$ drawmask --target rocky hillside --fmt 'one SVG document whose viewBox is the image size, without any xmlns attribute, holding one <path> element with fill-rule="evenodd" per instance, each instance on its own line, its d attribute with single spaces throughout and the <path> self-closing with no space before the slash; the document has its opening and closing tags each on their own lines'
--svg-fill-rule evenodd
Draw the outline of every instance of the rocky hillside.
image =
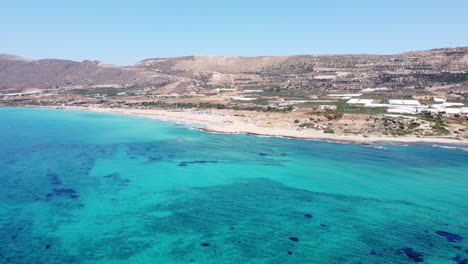
<svg viewBox="0 0 468 264">
<path fill-rule="evenodd" d="M 258 88 L 269 89 L 324 90 L 349 90 L 366 87 L 376 87 L 443 89 L 468 90 L 468 47 L 461 47 L 423 51 L 417 51 L 393 55 L 314 55 L 274 57 L 200 56 L 146 59 L 130 67 L 123 67 L 107 64 L 97 61 L 88 61 L 78 62 L 63 60 L 39 60 L 33 61 L 10 55 L 0 55 L 0 90 L 23 90 L 27 88 L 54 88 L 81 85 L 87 86 L 108 84 L 135 85 L 163 93 L 207 90 L 218 87 Z"/>
<path fill-rule="evenodd" d="M 2 55 L 0 58 L 0 91 L 19 91 L 31 88 L 48 89 L 74 86 L 79 85 L 87 86 L 113 84 L 121 85 L 130 84 L 152 85 L 165 84 L 174 80 L 173 78 L 154 72 L 146 71 L 139 69 L 129 68 L 106 64 L 98 61 L 86 61 L 80 62 L 65 60 L 48 59 L 42 60 L 36 60 L 18 59 L 19 57 L 8 55 Z"/>
<path fill-rule="evenodd" d="M 302 89 L 306 90 L 323 89 L 347 89 L 382 86 L 407 88 L 424 87 L 442 87 L 457 85 L 466 86 L 468 79 L 468 47 L 418 51 L 394 55 L 312 55 L 277 57 L 233 57 L 201 56 L 161 59 L 147 59 L 132 66 L 136 68 L 192 78 L 203 86 L 231 86 L 257 88 L 277 87 L 281 89 Z"/>
</svg>

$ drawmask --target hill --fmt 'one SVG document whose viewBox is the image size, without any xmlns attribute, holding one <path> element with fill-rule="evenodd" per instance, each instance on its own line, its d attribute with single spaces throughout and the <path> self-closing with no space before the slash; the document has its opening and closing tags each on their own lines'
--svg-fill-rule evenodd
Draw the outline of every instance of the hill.
<svg viewBox="0 0 468 264">
<path fill-rule="evenodd" d="M 468 47 L 459 47 L 420 51 L 415 51 L 393 55 L 316 55 L 247 57 L 231 56 L 197 56 L 166 58 L 150 58 L 127 67 L 107 64 L 99 61 L 86 61 L 80 62 L 54 59 L 30 60 L 7 54 L 0 54 L 0 91 L 20 91 L 30 88 L 48 89 L 79 86 L 114 85 L 122 85 L 144 87 L 156 93 L 181 92 L 207 90 L 219 87 L 235 87 L 249 89 L 259 88 L 263 89 L 316 90 L 347 90 L 365 87 L 415 88 L 422 87 L 433 89 L 451 89 L 466 90 L 468 79 Z"/>
</svg>

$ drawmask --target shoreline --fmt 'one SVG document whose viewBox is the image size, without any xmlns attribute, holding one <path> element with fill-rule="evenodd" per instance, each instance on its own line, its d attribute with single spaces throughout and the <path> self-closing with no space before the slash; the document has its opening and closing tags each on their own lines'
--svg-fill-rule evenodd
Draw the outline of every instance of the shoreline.
<svg viewBox="0 0 468 264">
<path fill-rule="evenodd" d="M 74 110 L 101 113 L 110 113 L 142 117 L 166 121 L 182 122 L 188 124 L 194 129 L 209 133 L 238 134 L 245 134 L 257 136 L 277 137 L 301 140 L 319 140 L 346 143 L 366 144 L 370 145 L 381 142 L 412 143 L 440 143 L 449 144 L 468 145 L 468 140 L 439 137 L 427 137 L 405 136 L 398 137 L 381 135 L 370 135 L 366 137 L 362 135 L 346 135 L 325 133 L 321 131 L 306 129 L 299 129 L 296 127 L 263 127 L 256 124 L 253 119 L 242 115 L 242 111 L 201 110 L 176 110 L 136 109 L 114 108 L 88 107 L 62 106 L 42 106 L 38 107 L 32 106 L 23 106 L 26 108 L 42 108 L 53 109 Z"/>
</svg>

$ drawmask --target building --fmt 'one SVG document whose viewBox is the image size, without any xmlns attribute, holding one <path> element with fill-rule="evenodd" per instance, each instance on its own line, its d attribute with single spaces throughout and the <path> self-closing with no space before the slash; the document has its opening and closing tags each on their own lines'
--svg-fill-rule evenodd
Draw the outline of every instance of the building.
<svg viewBox="0 0 468 264">
<path fill-rule="evenodd" d="M 235 91 L 238 89 L 236 88 L 217 88 L 212 91 L 220 92 L 224 92 Z"/>
<path fill-rule="evenodd" d="M 416 109 L 412 108 L 390 108 L 392 109 L 387 109 L 387 112 L 390 113 L 394 113 L 411 114 L 415 114 L 417 113 Z"/>
<path fill-rule="evenodd" d="M 441 103 L 445 103 L 446 101 L 446 99 L 442 97 L 435 97 L 433 98 L 434 102 Z"/>
<path fill-rule="evenodd" d="M 336 77 L 336 75 L 318 75 L 313 77 L 314 79 L 323 80 L 328 80 L 335 79 Z"/>
<path fill-rule="evenodd" d="M 421 105 L 419 101 L 417 100 L 389 100 L 389 104 L 392 105 L 396 105 L 413 106 L 419 106 Z"/>
<path fill-rule="evenodd" d="M 265 91 L 262 90 L 243 90 L 243 93 L 261 93 Z"/>
<path fill-rule="evenodd" d="M 257 100 L 257 98 L 253 98 L 237 97 L 231 97 L 232 100 L 245 101 L 252 101 Z"/>
<path fill-rule="evenodd" d="M 386 88 L 382 87 L 383 88 L 366 88 L 361 90 L 361 92 L 367 92 L 382 91 L 386 91 L 390 89 Z"/>
<path fill-rule="evenodd" d="M 35 91 L 33 92 L 28 92 L 18 93 L 14 93 L 0 94 L 0 95 L 9 97 L 12 96 L 25 96 L 34 95 L 38 95 L 43 93 L 43 91 Z"/>
<path fill-rule="evenodd" d="M 372 103 L 373 101 L 373 99 L 360 99 L 354 98 L 349 100 L 348 99 L 347 104 L 362 104 L 367 105 Z"/>
<path fill-rule="evenodd" d="M 363 95 L 361 94 L 331 94 L 327 95 L 327 97 L 357 97 Z"/>
<path fill-rule="evenodd" d="M 336 110 L 337 108 L 337 106 L 335 105 L 320 105 L 319 108 L 320 111 L 331 110 Z"/>
</svg>

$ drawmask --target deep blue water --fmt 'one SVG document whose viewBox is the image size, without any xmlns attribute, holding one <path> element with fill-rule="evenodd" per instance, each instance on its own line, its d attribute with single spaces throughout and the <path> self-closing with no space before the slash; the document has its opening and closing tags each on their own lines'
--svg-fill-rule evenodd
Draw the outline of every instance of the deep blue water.
<svg viewBox="0 0 468 264">
<path fill-rule="evenodd" d="M 465 148 L 440 148 L 429 144 L 397 145 L 388 143 L 379 148 L 354 144 L 344 144 L 239 135 L 210 134 L 190 129 L 185 125 L 126 116 L 61 110 L 2 108 L 0 114 L 0 263 L 285 263 L 468 263 L 468 153 Z"/>
</svg>

